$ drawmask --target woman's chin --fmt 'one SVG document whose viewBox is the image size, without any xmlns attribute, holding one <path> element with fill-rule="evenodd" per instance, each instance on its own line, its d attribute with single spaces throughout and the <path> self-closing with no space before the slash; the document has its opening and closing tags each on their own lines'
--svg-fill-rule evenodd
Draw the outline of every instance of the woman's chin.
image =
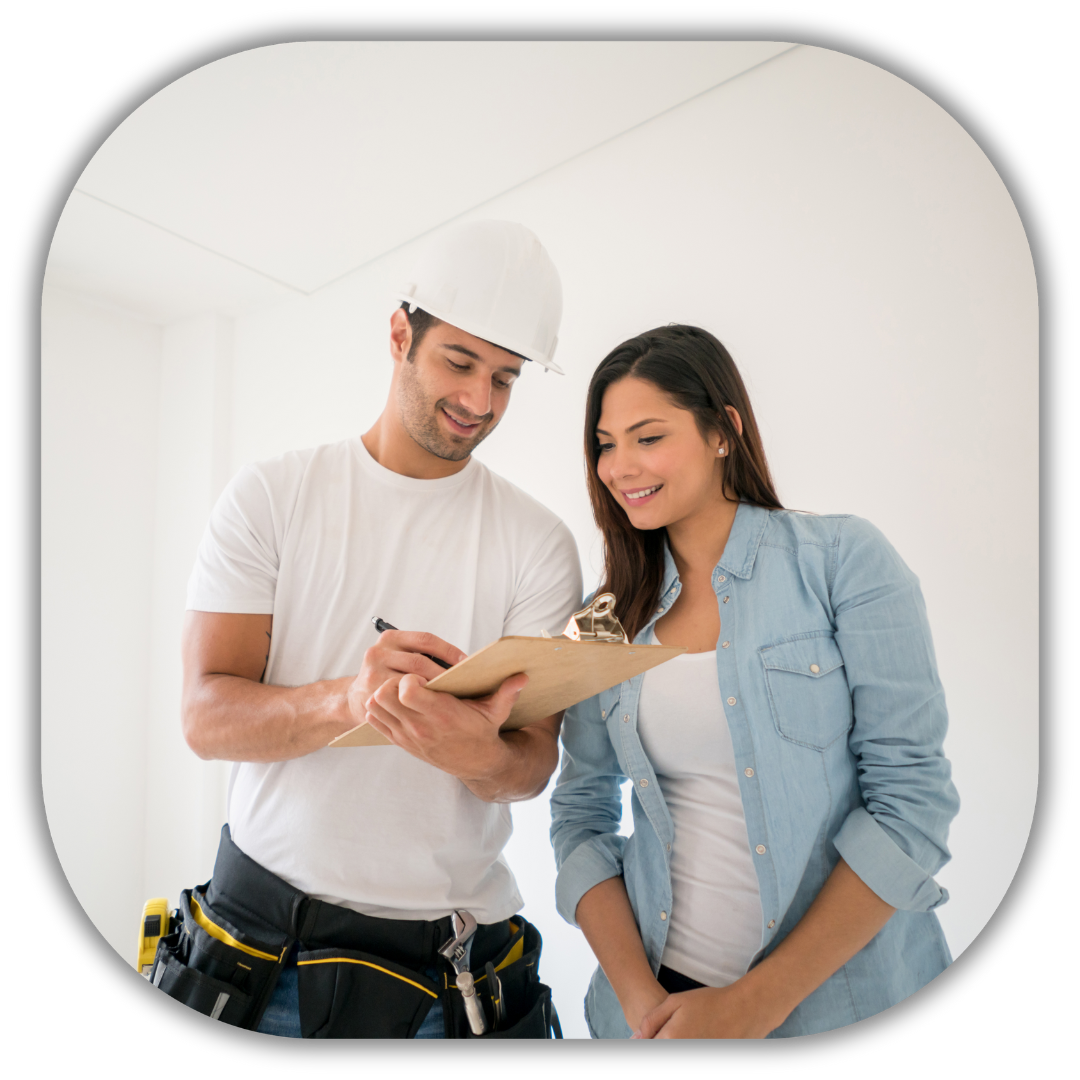
<svg viewBox="0 0 1080 1080">
<path fill-rule="evenodd" d="M 666 516 L 650 507 L 627 508 L 627 516 L 632 526 L 636 529 L 643 531 L 651 531 L 662 527 L 668 523 Z"/>
</svg>

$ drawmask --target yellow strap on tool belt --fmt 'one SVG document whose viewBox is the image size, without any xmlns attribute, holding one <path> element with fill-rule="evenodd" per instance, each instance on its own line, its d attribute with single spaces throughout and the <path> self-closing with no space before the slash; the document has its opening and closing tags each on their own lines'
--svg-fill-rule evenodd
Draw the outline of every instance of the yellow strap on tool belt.
<svg viewBox="0 0 1080 1080">
<path fill-rule="evenodd" d="M 193 895 L 190 900 L 190 908 L 193 917 L 198 926 L 211 936 L 227 945 L 240 950 L 250 955 L 271 961 L 277 961 L 280 957 L 244 944 L 236 939 L 221 927 L 211 921 L 203 912 Z"/>
</svg>

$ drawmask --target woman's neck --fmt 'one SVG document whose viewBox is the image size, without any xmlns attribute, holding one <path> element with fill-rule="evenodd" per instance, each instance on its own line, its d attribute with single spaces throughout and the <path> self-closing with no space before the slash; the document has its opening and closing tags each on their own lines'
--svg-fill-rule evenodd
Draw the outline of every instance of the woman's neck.
<svg viewBox="0 0 1080 1080">
<path fill-rule="evenodd" d="M 693 575 L 710 574 L 722 556 L 728 540 L 738 507 L 738 501 L 722 498 L 711 503 L 692 516 L 667 526 L 667 532 L 669 547 L 681 578 Z"/>
</svg>

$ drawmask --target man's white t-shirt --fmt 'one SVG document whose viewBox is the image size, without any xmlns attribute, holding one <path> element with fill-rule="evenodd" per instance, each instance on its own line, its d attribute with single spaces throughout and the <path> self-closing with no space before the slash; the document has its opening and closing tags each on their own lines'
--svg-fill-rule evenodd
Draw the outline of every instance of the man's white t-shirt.
<svg viewBox="0 0 1080 1080">
<path fill-rule="evenodd" d="M 428 481 L 406 477 L 380 467 L 357 438 L 245 466 L 227 487 L 212 512 L 188 586 L 187 607 L 197 611 L 272 614 L 274 623 L 264 683 L 291 687 L 359 673 L 365 651 L 379 639 L 371 618 L 378 616 L 402 629 L 429 631 L 471 654 L 503 635 L 559 633 L 581 600 L 581 574 L 576 545 L 567 527 L 549 510 L 473 458 L 453 476 Z M 299 759 L 233 765 L 227 815 L 233 840 L 248 856 L 307 894 L 380 918 L 435 919 L 465 907 L 483 924 L 506 919 L 523 905 L 515 880 L 501 853 L 512 831 L 510 808 L 478 799 L 457 779 L 393 746 L 319 750 Z"/>
</svg>

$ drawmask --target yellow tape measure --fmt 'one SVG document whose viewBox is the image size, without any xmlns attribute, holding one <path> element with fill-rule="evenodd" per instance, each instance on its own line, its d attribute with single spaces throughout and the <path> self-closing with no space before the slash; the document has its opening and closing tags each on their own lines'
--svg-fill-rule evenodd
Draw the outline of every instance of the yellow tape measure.
<svg viewBox="0 0 1080 1080">
<path fill-rule="evenodd" d="M 136 967 L 142 975 L 149 977 L 154 961 L 160 937 L 169 934 L 170 917 L 169 904 L 167 898 L 154 898 L 145 902 L 140 928 Z"/>
</svg>

